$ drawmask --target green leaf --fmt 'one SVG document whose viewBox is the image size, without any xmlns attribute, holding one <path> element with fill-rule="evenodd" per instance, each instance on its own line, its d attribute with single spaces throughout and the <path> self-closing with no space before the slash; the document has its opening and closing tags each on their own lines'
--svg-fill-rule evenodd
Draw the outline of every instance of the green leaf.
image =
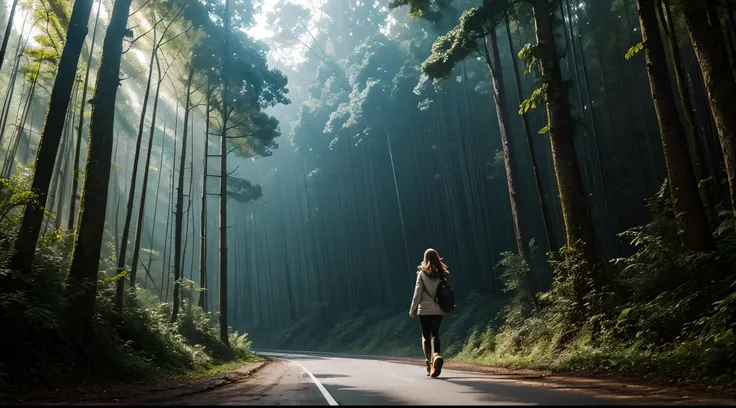
<svg viewBox="0 0 736 408">
<path fill-rule="evenodd" d="M 537 108 L 537 103 L 543 102 L 544 98 L 544 93 L 546 89 L 546 85 L 543 85 L 542 87 L 535 90 L 529 98 L 525 100 L 520 104 L 519 115 L 525 114 L 530 110 Z"/>
<path fill-rule="evenodd" d="M 639 42 L 639 43 L 630 48 L 625 55 L 625 60 L 629 60 L 635 55 L 642 50 L 643 50 L 643 42 Z"/>
<path fill-rule="evenodd" d="M 543 135 L 549 132 L 550 128 L 550 125 L 548 124 L 542 128 L 538 131 L 538 134 Z"/>
</svg>

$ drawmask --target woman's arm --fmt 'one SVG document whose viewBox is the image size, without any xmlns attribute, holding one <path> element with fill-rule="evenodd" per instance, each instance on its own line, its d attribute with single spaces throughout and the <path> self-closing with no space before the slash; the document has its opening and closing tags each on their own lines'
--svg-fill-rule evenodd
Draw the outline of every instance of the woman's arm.
<svg viewBox="0 0 736 408">
<path fill-rule="evenodd" d="M 421 296 L 423 289 L 423 281 L 421 277 L 420 273 L 417 273 L 417 278 L 409 314 L 412 318 L 413 317 L 419 304 Z"/>
</svg>

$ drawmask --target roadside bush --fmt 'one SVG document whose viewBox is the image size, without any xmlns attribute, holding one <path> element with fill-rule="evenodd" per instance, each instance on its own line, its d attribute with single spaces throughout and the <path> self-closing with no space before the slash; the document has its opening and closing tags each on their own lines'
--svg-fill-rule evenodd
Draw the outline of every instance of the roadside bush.
<svg viewBox="0 0 736 408">
<path fill-rule="evenodd" d="M 20 175 L 8 180 L 0 179 L 0 306 L 0 324 L 3 334 L 0 338 L 0 391 L 34 389 L 71 383 L 153 378 L 190 373 L 198 369 L 207 369 L 214 364 L 253 356 L 247 335 L 234 333 L 230 335 L 231 349 L 221 343 L 211 325 L 210 318 L 197 307 L 188 307 L 177 323 L 170 322 L 170 307 L 149 292 L 136 288 L 126 290 L 124 312 L 118 313 L 114 309 L 116 250 L 113 237 L 105 230 L 93 323 L 83 348 L 71 344 L 65 333 L 66 300 L 70 290 L 67 284 L 67 273 L 74 236 L 63 230 L 51 231 L 40 239 L 31 273 L 27 275 L 8 268 L 14 237 L 13 233 L 18 227 L 20 209 L 34 199 L 27 191 L 28 184 L 27 175 L 21 170 Z"/>
<path fill-rule="evenodd" d="M 554 279 L 551 289 L 539 296 L 540 313 L 534 314 L 521 280 L 527 274 L 525 263 L 512 253 L 505 253 L 499 266 L 511 300 L 503 312 L 503 323 L 497 331 L 490 327 L 473 331 L 457 357 L 465 360 L 563 370 L 613 372 L 641 375 L 655 374 L 677 379 L 703 381 L 711 383 L 733 383 L 736 379 L 736 338 L 733 333 L 736 322 L 736 277 L 734 273 L 736 241 L 732 233 L 724 235 L 723 221 L 720 235 L 716 237 L 718 249 L 714 254 L 688 253 L 682 250 L 669 197 L 667 183 L 647 204 L 654 217 L 649 224 L 620 233 L 636 250 L 631 256 L 611 261 L 617 272 L 604 286 L 596 275 L 604 272 L 591 269 L 584 261 L 577 247 L 564 248 L 550 258 Z"/>
</svg>

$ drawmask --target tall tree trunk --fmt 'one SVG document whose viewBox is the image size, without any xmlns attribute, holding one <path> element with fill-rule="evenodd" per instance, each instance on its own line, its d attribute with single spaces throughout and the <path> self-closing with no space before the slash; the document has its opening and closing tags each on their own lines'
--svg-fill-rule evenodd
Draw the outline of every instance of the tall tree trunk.
<svg viewBox="0 0 736 408">
<path fill-rule="evenodd" d="M 601 264 L 594 247 L 595 237 L 592 223 L 589 214 L 573 139 L 574 131 L 572 117 L 567 95 L 567 86 L 562 80 L 554 36 L 551 5 L 545 0 L 536 0 L 533 4 L 537 41 L 540 53 L 541 81 L 546 88 L 545 92 L 547 112 L 549 119 L 550 144 L 559 193 L 566 236 L 566 244 L 570 246 L 581 240 L 584 257 L 592 265 Z"/>
<path fill-rule="evenodd" d="M 15 87 L 15 85 L 20 66 L 20 60 L 31 35 L 31 31 L 26 35 L 25 42 L 23 38 L 23 32 L 25 29 L 29 13 L 26 13 L 14 54 L 15 55 L 9 82 L 7 87 L 2 110 L 0 113 L 0 141 L 2 141 L 7 125 L 7 119 L 10 109 Z"/>
<path fill-rule="evenodd" d="M 70 119 L 67 125 L 66 134 L 60 150 L 62 162 L 60 164 L 61 173 L 59 175 L 61 185 L 55 193 L 55 198 L 57 206 L 55 212 L 55 229 L 59 230 L 61 226 L 64 203 L 66 193 L 67 177 L 71 168 L 70 163 L 69 152 L 74 135 L 73 130 L 76 117 L 76 113 L 73 108 L 76 106 L 78 90 L 81 80 L 76 80 L 72 100 L 72 109 L 69 110 Z"/>
<path fill-rule="evenodd" d="M 705 168 L 705 161 L 696 127 L 695 111 L 692 104 L 692 99 L 688 88 L 685 82 L 685 76 L 677 40 L 677 35 L 676 28 L 673 21 L 669 5 L 669 0 L 661 0 L 659 7 L 662 24 L 666 25 L 666 30 L 678 90 L 680 97 L 680 101 L 693 155 L 693 161 L 696 179 L 698 182 L 701 199 L 703 202 L 706 217 L 710 216 L 711 208 L 710 197 L 707 191 L 707 184 L 700 182 L 707 178 L 707 172 Z"/>
<path fill-rule="evenodd" d="M 104 229 L 109 180 L 111 169 L 115 106 L 116 97 L 120 82 L 119 74 L 123 48 L 123 41 L 127 33 L 127 23 L 131 0 L 115 0 L 104 42 L 90 126 L 90 138 L 83 190 L 81 195 L 79 227 L 72 254 L 69 276 L 72 287 L 79 289 L 79 293 L 71 303 L 69 320 L 72 325 L 72 333 L 82 336 L 86 334 L 94 312 L 97 279 Z M 88 1 L 76 0 L 75 7 L 80 3 Z M 90 15 L 88 9 L 85 25 Z"/>
<path fill-rule="evenodd" d="M 706 89 L 708 93 L 711 110 L 720 139 L 728 180 L 731 199 L 732 210 L 736 219 L 736 106 L 733 102 L 733 97 L 736 93 L 736 83 L 733 73 L 730 69 L 726 53 L 719 45 L 720 31 L 716 31 L 716 27 L 709 24 L 705 6 L 700 1 L 681 1 L 692 44 L 703 76 Z"/>
<path fill-rule="evenodd" d="M 9 17 L 4 36 L 2 41 L 2 45 L 0 47 L 0 69 L 1 69 L 5 59 L 5 55 L 10 35 L 12 33 L 12 29 L 14 16 L 19 0 L 14 0 L 12 4 Z"/>
<path fill-rule="evenodd" d="M 206 220 L 207 213 L 206 209 L 207 205 L 207 189 L 208 169 L 209 135 L 210 103 L 212 90 L 208 79 L 206 98 L 205 125 L 205 136 L 203 154 L 203 168 L 200 217 L 200 250 L 199 259 L 200 263 L 199 267 L 200 271 L 200 291 L 198 303 L 203 310 L 207 311 L 206 293 L 207 289 L 207 218 Z"/>
<path fill-rule="evenodd" d="M 128 240 L 134 205 L 136 181 L 141 148 L 146 111 L 150 93 L 153 69 L 157 46 L 156 31 L 156 27 L 154 22 L 153 32 L 154 36 L 150 59 L 147 83 L 144 95 L 137 136 L 134 156 L 134 160 L 132 164 L 132 174 L 126 210 L 126 215 L 122 232 L 121 249 L 118 255 L 117 270 L 118 275 L 124 272 L 127 253 Z M 122 311 L 124 295 L 124 290 L 125 276 L 120 276 L 116 283 L 115 309 L 119 312 Z"/>
<path fill-rule="evenodd" d="M 231 8 L 231 0 L 226 0 L 225 5 L 224 28 L 224 41 L 222 65 L 222 108 L 223 112 L 222 125 L 220 161 L 220 214 L 219 218 L 220 238 L 220 325 L 220 338 L 223 343 L 229 346 L 229 341 L 227 321 L 227 265 L 227 175 L 227 126 L 229 113 L 228 108 L 228 89 L 227 76 L 228 62 L 230 58 L 229 44 L 229 40 L 231 29 L 230 12 Z"/>
<path fill-rule="evenodd" d="M 506 97 L 496 32 L 495 28 L 490 31 L 488 36 L 484 37 L 486 62 L 490 72 L 494 100 L 498 120 L 502 146 L 511 213 L 512 223 L 518 254 L 523 259 L 528 260 L 528 255 L 526 249 L 526 241 L 523 237 L 519 217 L 519 210 L 517 202 L 516 180 L 518 175 L 513 137 L 509 129 L 509 114 L 506 102 Z M 534 308 L 538 311 L 538 307 L 531 277 L 528 273 L 525 277 L 525 283 L 532 299 Z"/>
<path fill-rule="evenodd" d="M 728 41 L 724 33 L 719 10 L 719 3 L 722 0 L 705 0 L 706 14 L 713 33 L 715 42 L 716 42 L 724 60 L 730 66 L 732 75 L 736 75 L 736 58 L 729 58 L 729 52 Z"/>
<path fill-rule="evenodd" d="M 552 228 L 552 223 L 547 203 L 546 202 L 538 166 L 534 144 L 527 115 L 525 112 L 521 116 L 523 124 L 532 166 L 537 194 L 542 213 L 543 225 L 547 242 L 547 247 L 548 251 L 555 251 L 560 248 L 555 239 Z M 521 82 L 518 70 L 518 64 L 515 55 L 509 22 L 508 15 L 505 16 L 505 24 L 514 71 L 514 76 L 516 87 L 518 101 L 520 106 L 524 99 L 521 86 Z"/>
<path fill-rule="evenodd" d="M 64 130 L 55 162 L 50 189 L 50 196 L 45 204 L 47 210 L 52 213 L 59 199 L 59 184 L 60 180 L 63 180 L 62 166 L 66 160 L 66 150 L 69 139 L 69 130 L 71 122 L 71 114 L 74 109 L 68 109 L 65 121 Z M 51 222 L 51 217 L 49 217 L 44 225 L 41 236 L 45 236 Z M 57 223 L 59 214 L 58 213 L 54 215 L 54 222 Z M 72 97 L 72 104 L 73 102 L 73 95 Z"/>
<path fill-rule="evenodd" d="M 33 82 L 29 91 L 28 97 L 26 101 L 20 125 L 17 131 L 17 136 L 14 140 L 14 147 L 6 153 L 6 158 L 3 170 L 3 177 L 8 178 L 12 173 L 13 163 L 17 153 L 17 147 L 21 137 L 22 137 L 22 132 L 25 127 L 28 118 L 36 88 L 37 82 Z M 29 138 L 30 140 L 30 133 Z"/>
<path fill-rule="evenodd" d="M 281 231 L 283 252 L 282 258 L 284 262 L 284 266 L 285 278 L 284 283 L 286 287 L 289 317 L 290 321 L 294 321 L 296 317 L 294 301 L 292 294 L 289 261 L 288 249 L 286 243 L 286 238 L 283 217 L 283 212 L 280 208 L 279 213 L 279 223 Z"/>
<path fill-rule="evenodd" d="M 158 206 L 160 194 L 161 180 L 166 137 L 167 131 L 167 119 L 165 114 L 164 116 L 164 129 L 161 140 L 161 154 L 158 168 L 157 187 L 155 199 L 153 220 L 149 242 L 152 250 L 149 254 L 147 265 L 147 271 L 150 271 L 153 254 L 153 248 L 155 240 L 155 231 L 157 223 Z M 145 283 L 143 288 L 146 288 Z M 162 269 L 162 276 L 163 274 L 163 267 Z M 170 211 L 166 212 L 170 214 Z"/>
<path fill-rule="evenodd" d="M 177 282 L 183 275 L 181 270 L 182 264 L 182 233 L 184 209 L 183 207 L 184 199 L 183 188 L 184 190 L 184 179 L 186 158 L 189 117 L 191 109 L 190 105 L 191 93 L 191 85 L 194 73 L 194 51 L 192 51 L 190 59 L 190 66 L 188 75 L 185 101 L 181 156 L 180 161 L 180 165 L 178 177 L 174 235 L 174 280 L 172 322 L 176 321 L 180 306 L 180 286 Z"/>
<path fill-rule="evenodd" d="M 78 187 L 79 177 L 79 166 L 81 146 L 81 142 L 83 137 L 84 117 L 87 100 L 87 94 L 89 83 L 89 76 L 91 68 L 92 58 L 94 53 L 97 30 L 102 0 L 99 0 L 98 8 L 93 29 L 93 34 L 87 64 L 83 88 L 79 114 L 79 122 L 77 130 L 77 137 L 74 156 L 73 173 L 71 192 L 71 197 L 69 209 L 67 229 L 74 232 L 75 226 L 75 217 Z"/>
<path fill-rule="evenodd" d="M 88 30 L 87 26 L 92 6 L 92 0 L 75 0 L 66 39 L 49 101 L 48 110 L 36 157 L 34 176 L 31 189 L 38 197 L 38 202 L 44 203 L 47 197 L 55 160 L 57 154 L 73 86 L 80 53 Z M 11 261 L 12 268 L 28 274 L 31 270 L 44 213 L 43 208 L 39 206 L 30 205 L 26 207 L 22 222 L 16 240 L 14 252 Z M 98 266 L 95 262 L 94 267 L 95 277 Z M 115 81 L 115 87 L 120 80 L 116 76 Z M 109 174 L 109 168 L 104 170 Z M 101 224 L 104 228 L 104 219 Z"/>
<path fill-rule="evenodd" d="M 175 169 L 177 150 L 177 142 L 179 102 L 177 96 L 174 135 L 174 146 L 172 160 L 172 167 L 169 190 L 169 207 L 167 217 L 167 229 L 170 221 L 170 216 L 175 213 L 176 206 L 175 197 Z M 169 246 L 168 251 L 168 262 L 164 261 L 166 273 L 162 277 L 162 293 L 163 291 L 163 277 L 166 276 L 166 291 L 163 299 L 168 300 L 168 296 L 170 283 L 170 278 L 171 260 L 173 252 L 173 246 L 171 242 L 171 237 L 167 237 L 167 242 Z M 170 231 L 173 237 L 174 231 L 173 226 L 171 226 Z"/>
<path fill-rule="evenodd" d="M 145 204 L 147 193 L 147 188 L 150 170 L 149 172 L 153 141 L 155 134 L 156 119 L 159 97 L 159 93 L 162 81 L 161 71 L 157 52 L 153 51 L 157 69 L 158 77 L 152 113 L 151 126 L 144 169 L 142 186 L 136 230 L 134 244 L 132 262 L 131 261 L 130 286 L 131 288 L 135 286 L 138 262 L 139 261 L 141 240 L 144 219 L 145 217 Z M 146 270 L 147 277 L 150 277 L 150 272 Z"/>
<path fill-rule="evenodd" d="M 114 182 L 115 200 L 115 208 L 113 228 L 113 240 L 115 248 L 115 254 L 117 255 L 119 248 L 118 238 L 119 236 L 120 203 L 120 192 L 119 179 L 116 174 L 114 177 L 115 183 Z M 113 159 L 115 160 L 117 158 L 117 154 L 119 142 L 119 130 L 116 136 L 114 144 Z"/>
<path fill-rule="evenodd" d="M 518 255 L 526 260 L 526 249 L 525 240 L 522 236 L 517 200 L 516 181 L 517 171 L 515 163 L 515 153 L 514 142 L 508 127 L 509 114 L 507 105 L 505 101 L 505 92 L 495 29 L 492 29 L 484 39 L 485 45 L 485 56 L 491 79 L 493 99 L 495 103 L 503 154 L 511 211 L 512 223 Z"/>
<path fill-rule="evenodd" d="M 684 130 L 680 122 L 672 91 L 664 49 L 658 26 L 654 0 L 637 0 L 637 4 L 646 60 L 646 67 L 650 82 L 652 98 L 657 115 L 668 174 L 674 210 L 677 219 L 679 232 L 685 249 L 691 251 L 710 251 L 716 247 L 698 193 L 696 180 L 693 173 Z"/>
</svg>

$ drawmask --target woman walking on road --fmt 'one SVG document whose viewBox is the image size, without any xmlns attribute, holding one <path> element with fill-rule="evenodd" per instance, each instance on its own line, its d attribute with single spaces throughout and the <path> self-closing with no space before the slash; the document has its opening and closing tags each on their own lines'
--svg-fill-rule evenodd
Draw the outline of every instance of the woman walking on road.
<svg viewBox="0 0 736 408">
<path fill-rule="evenodd" d="M 409 313 L 410 317 L 419 316 L 422 332 L 422 344 L 428 376 L 435 377 L 440 375 L 443 362 L 440 352 L 441 345 L 439 335 L 439 330 L 444 312 L 435 300 L 437 288 L 441 278 L 445 277 L 449 274 L 447 266 L 443 262 L 436 250 L 430 248 L 425 251 L 422 263 L 418 266 L 416 283 Z"/>
</svg>

